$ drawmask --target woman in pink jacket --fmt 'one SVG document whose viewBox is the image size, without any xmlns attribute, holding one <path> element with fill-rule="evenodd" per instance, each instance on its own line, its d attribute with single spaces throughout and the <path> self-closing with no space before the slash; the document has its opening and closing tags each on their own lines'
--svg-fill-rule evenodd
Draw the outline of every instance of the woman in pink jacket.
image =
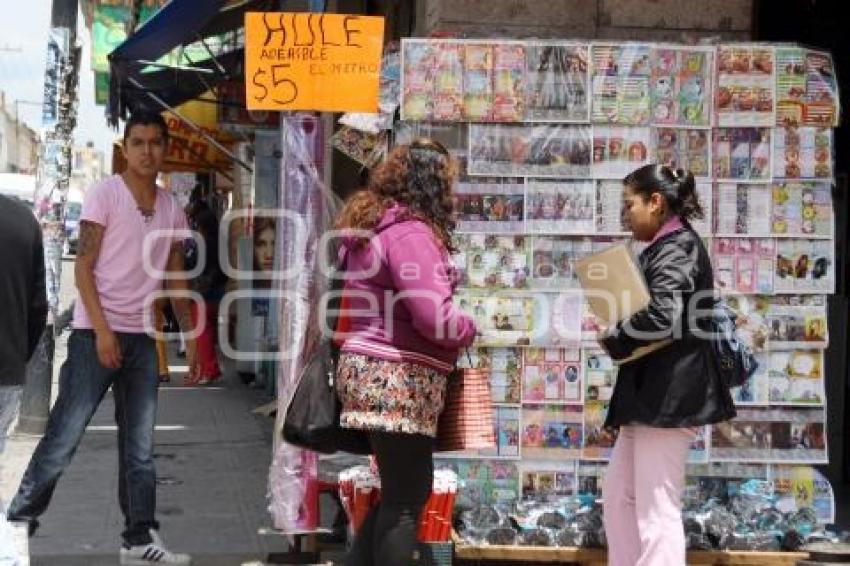
<svg viewBox="0 0 850 566">
<path fill-rule="evenodd" d="M 460 348 L 471 345 L 477 331 L 471 318 L 455 307 L 451 300 L 458 279 L 449 259 L 453 227 L 451 187 L 455 176 L 455 164 L 443 145 L 431 140 L 416 140 L 408 146 L 395 147 L 383 165 L 374 171 L 367 188 L 349 199 L 336 224 L 345 234 L 339 256 L 346 273 L 347 328 L 341 347 L 337 391 L 343 405 L 341 426 L 367 431 L 378 466 L 382 488 L 380 505 L 371 511 L 361 528 L 345 563 L 354 566 L 400 566 L 412 563 L 419 515 L 431 491 L 433 476 L 432 456 L 438 417 L 443 407 L 447 376 L 454 367 Z"/>
</svg>

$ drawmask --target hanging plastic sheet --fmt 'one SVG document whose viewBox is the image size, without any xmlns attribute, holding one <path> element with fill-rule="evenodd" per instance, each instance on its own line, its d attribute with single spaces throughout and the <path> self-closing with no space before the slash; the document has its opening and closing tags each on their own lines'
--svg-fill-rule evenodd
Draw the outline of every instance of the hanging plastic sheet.
<svg viewBox="0 0 850 566">
<path fill-rule="evenodd" d="M 297 379 L 306 361 L 314 351 L 321 336 L 317 319 L 319 300 L 325 290 L 324 266 L 320 264 L 325 255 L 320 252 L 322 236 L 338 210 L 338 202 L 321 180 L 322 144 L 321 125 L 318 119 L 310 115 L 295 115 L 282 120 L 284 155 L 278 250 L 282 275 L 275 286 L 282 296 L 278 306 L 279 324 L 278 333 L 280 357 L 278 376 L 278 420 L 282 419 L 297 384 Z M 318 455 L 281 442 L 276 447 L 270 472 L 270 508 L 275 528 L 285 532 L 316 528 L 316 492 L 318 477 Z"/>
</svg>

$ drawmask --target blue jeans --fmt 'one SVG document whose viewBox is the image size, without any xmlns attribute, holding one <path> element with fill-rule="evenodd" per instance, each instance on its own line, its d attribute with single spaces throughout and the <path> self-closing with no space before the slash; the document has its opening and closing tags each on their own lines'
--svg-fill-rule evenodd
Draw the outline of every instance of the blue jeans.
<svg viewBox="0 0 850 566">
<path fill-rule="evenodd" d="M 143 334 L 116 333 L 122 353 L 122 366 L 116 370 L 104 368 L 98 361 L 94 333 L 89 330 L 74 330 L 69 338 L 67 359 L 60 370 L 58 398 L 48 418 L 47 429 L 34 452 L 17 493 L 9 507 L 8 516 L 11 520 L 28 521 L 34 526 L 37 518 L 46 510 L 59 478 L 69 464 L 92 417 L 110 386 L 113 390 L 116 422 L 118 429 L 119 469 L 119 503 L 125 519 L 124 541 L 131 545 L 148 544 L 151 540 L 148 530 L 159 528 L 155 518 L 156 496 L 153 442 L 158 386 L 157 358 L 154 340 Z"/>
</svg>

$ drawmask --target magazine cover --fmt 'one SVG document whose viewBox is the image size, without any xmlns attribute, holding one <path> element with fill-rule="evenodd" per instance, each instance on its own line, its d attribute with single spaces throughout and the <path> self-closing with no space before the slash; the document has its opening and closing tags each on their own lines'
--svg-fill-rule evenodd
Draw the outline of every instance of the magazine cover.
<svg viewBox="0 0 850 566">
<path fill-rule="evenodd" d="M 795 350 L 788 351 L 769 352 L 769 386 L 770 404 L 775 405 L 821 406 L 825 403 L 824 390 L 824 350 Z"/>
<path fill-rule="evenodd" d="M 593 44 L 591 48 L 592 95 L 591 106 L 591 120 L 595 123 L 605 123 L 627 125 L 649 125 L 651 116 L 650 101 L 650 79 L 651 75 L 650 46 L 645 44 Z"/>
<path fill-rule="evenodd" d="M 592 173 L 595 178 L 611 178 L 620 180 L 630 172 L 641 167 L 649 162 L 650 128 L 607 126 L 593 126 L 593 160 Z"/>
<path fill-rule="evenodd" d="M 520 431 L 520 411 L 519 407 L 496 406 L 495 408 L 496 428 L 495 432 L 498 457 L 519 457 Z"/>
<path fill-rule="evenodd" d="M 602 497 L 602 488 L 605 472 L 607 468 L 607 462 L 595 461 L 580 461 L 577 463 L 578 485 L 578 491 L 580 495 Z"/>
<path fill-rule="evenodd" d="M 769 181 L 771 173 L 771 128 L 716 128 L 712 130 L 713 136 L 713 146 L 712 153 L 714 177 L 718 180 L 749 180 L 756 181 L 760 180 Z"/>
<path fill-rule="evenodd" d="M 774 272 L 776 248 L 775 240 L 768 238 L 713 238 L 711 254 L 716 286 L 723 293 L 770 294 L 774 289 Z"/>
<path fill-rule="evenodd" d="M 737 419 L 713 425 L 711 439 L 711 456 L 713 461 L 734 460 L 756 462 L 813 463 L 828 463 L 825 432 L 825 409 L 796 407 L 782 408 L 754 408 L 739 408 Z"/>
<path fill-rule="evenodd" d="M 772 234 L 779 236 L 818 237 L 832 237 L 834 232 L 834 220 L 832 196 L 832 186 L 827 183 L 803 182 L 786 182 L 773 185 L 772 192 L 773 207 L 772 212 Z"/>
<path fill-rule="evenodd" d="M 711 148 L 710 130 L 689 129 L 665 127 L 651 128 L 651 142 L 653 162 L 669 166 L 675 170 L 681 168 L 689 171 L 698 179 L 709 179 L 711 174 L 710 146 Z"/>
<path fill-rule="evenodd" d="M 594 240 L 588 237 L 546 236 L 535 236 L 532 240 L 532 270 L 531 287 L 541 289 L 576 289 L 580 288 L 574 267 L 574 261 L 592 253 Z"/>
<path fill-rule="evenodd" d="M 586 178 L 590 176 L 591 142 L 590 127 L 581 125 L 551 124 L 525 125 L 471 124 L 469 130 L 469 174 L 488 176 L 526 176 L 572 178 Z"/>
<path fill-rule="evenodd" d="M 589 76 L 588 53 L 589 49 L 588 45 L 563 42 L 543 42 L 531 41 L 526 44 L 526 120 L 532 122 L 588 122 L 590 102 L 589 95 Z"/>
<path fill-rule="evenodd" d="M 577 494 L 578 483 L 577 472 L 577 465 L 575 461 L 557 462 L 533 460 L 525 460 L 520 464 L 522 499 L 526 501 L 557 503 L 567 497 L 571 497 Z"/>
<path fill-rule="evenodd" d="M 524 350 L 523 367 L 523 402 L 570 403 L 581 404 L 583 400 L 583 387 L 580 349 L 576 347 L 567 349 L 555 348 L 528 348 Z"/>
<path fill-rule="evenodd" d="M 530 261 L 530 240 L 524 236 L 504 236 L 478 233 L 480 234 L 455 234 L 454 239 L 458 251 L 452 257 L 459 274 L 459 285 L 466 288 L 489 289 L 527 289 L 531 270 Z"/>
<path fill-rule="evenodd" d="M 711 83 L 714 51 L 710 48 L 660 46 L 653 49 L 651 55 L 652 67 L 651 84 L 651 112 L 653 125 L 676 125 L 707 128 L 711 126 Z"/>
<path fill-rule="evenodd" d="M 536 404 L 524 404 L 522 418 L 522 458 L 554 460 L 577 459 L 581 454 L 581 449 L 583 433 L 583 406 Z"/>
<path fill-rule="evenodd" d="M 527 203 L 525 221 L 527 231 L 531 233 L 556 234 L 593 234 L 594 228 L 595 184 L 591 181 L 551 181 L 529 179 L 527 186 Z"/>
<path fill-rule="evenodd" d="M 823 128 L 787 126 L 774 128 L 774 144 L 773 177 L 789 179 L 831 179 L 833 175 L 832 165 L 833 159 L 832 128 Z"/>
<path fill-rule="evenodd" d="M 472 316 L 480 333 L 479 344 L 483 346 L 518 346 L 529 345 L 532 334 L 541 328 L 541 321 L 535 307 L 535 299 L 531 297 L 491 294 L 460 293 L 455 299 L 460 309 Z"/>
<path fill-rule="evenodd" d="M 711 237 L 713 233 L 713 220 L 714 216 L 713 207 L 713 187 L 711 182 L 696 182 L 696 190 L 697 198 L 703 210 L 703 218 L 693 218 L 690 222 L 692 227 L 702 238 L 707 249 L 711 248 L 710 243 L 706 239 Z"/>
<path fill-rule="evenodd" d="M 768 330 L 768 347 L 769 351 L 800 348 L 809 349 L 822 349 L 827 347 L 829 342 L 827 316 L 825 304 L 802 303 L 790 304 L 783 304 L 780 300 L 784 298 L 800 298 L 791 295 L 773 297 L 764 315 L 764 320 Z M 811 298 L 823 301 L 824 296 L 816 295 Z"/>
<path fill-rule="evenodd" d="M 426 40 L 403 39 L 401 52 L 402 60 L 402 91 L 401 116 L 403 120 L 425 121 L 433 119 L 434 76 L 435 72 L 435 56 L 432 43 Z"/>
<path fill-rule="evenodd" d="M 716 204 L 715 227 L 715 234 L 719 236 L 734 236 L 738 235 L 759 236 L 769 236 L 771 232 L 771 186 L 766 184 L 720 183 L 716 186 L 715 199 Z"/>
<path fill-rule="evenodd" d="M 525 232 L 524 211 L 524 183 L 517 179 L 492 179 L 470 178 L 457 183 L 454 192 L 457 223 L 457 232 L 484 232 L 497 234 L 517 234 Z"/>
<path fill-rule="evenodd" d="M 829 240 L 780 239 L 776 243 L 776 266 L 775 291 L 779 293 L 799 293 L 803 292 L 824 293 L 830 294 L 835 292 L 835 275 L 834 242 Z"/>
<path fill-rule="evenodd" d="M 839 125 L 839 117 L 838 86 L 831 55 L 826 52 L 814 51 L 799 47 L 783 46 L 776 48 L 777 68 L 777 125 L 802 125 L 834 127 Z"/>
<path fill-rule="evenodd" d="M 520 42 L 500 42 L 493 45 L 493 102 L 487 120 L 495 122 L 515 122 L 522 121 L 525 115 L 526 73 L 526 46 Z M 471 119 L 468 114 L 466 119 Z"/>
<path fill-rule="evenodd" d="M 718 48 L 717 83 L 715 97 L 715 109 L 718 126 L 773 126 L 775 122 L 775 57 L 773 46 L 723 45 Z"/>
</svg>

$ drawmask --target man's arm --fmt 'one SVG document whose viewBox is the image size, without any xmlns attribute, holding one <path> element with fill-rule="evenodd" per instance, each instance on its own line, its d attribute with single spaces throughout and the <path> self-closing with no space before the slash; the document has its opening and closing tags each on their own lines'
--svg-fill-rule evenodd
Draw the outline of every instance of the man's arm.
<svg viewBox="0 0 850 566">
<path fill-rule="evenodd" d="M 96 336 L 98 357 L 100 362 L 104 367 L 115 369 L 121 365 L 121 354 L 117 339 L 110 328 L 103 312 L 97 291 L 95 280 L 94 271 L 100 252 L 105 231 L 105 227 L 95 222 L 83 220 L 80 224 L 80 230 L 77 254 L 75 265 L 75 281 L 82 302 Z"/>
</svg>

